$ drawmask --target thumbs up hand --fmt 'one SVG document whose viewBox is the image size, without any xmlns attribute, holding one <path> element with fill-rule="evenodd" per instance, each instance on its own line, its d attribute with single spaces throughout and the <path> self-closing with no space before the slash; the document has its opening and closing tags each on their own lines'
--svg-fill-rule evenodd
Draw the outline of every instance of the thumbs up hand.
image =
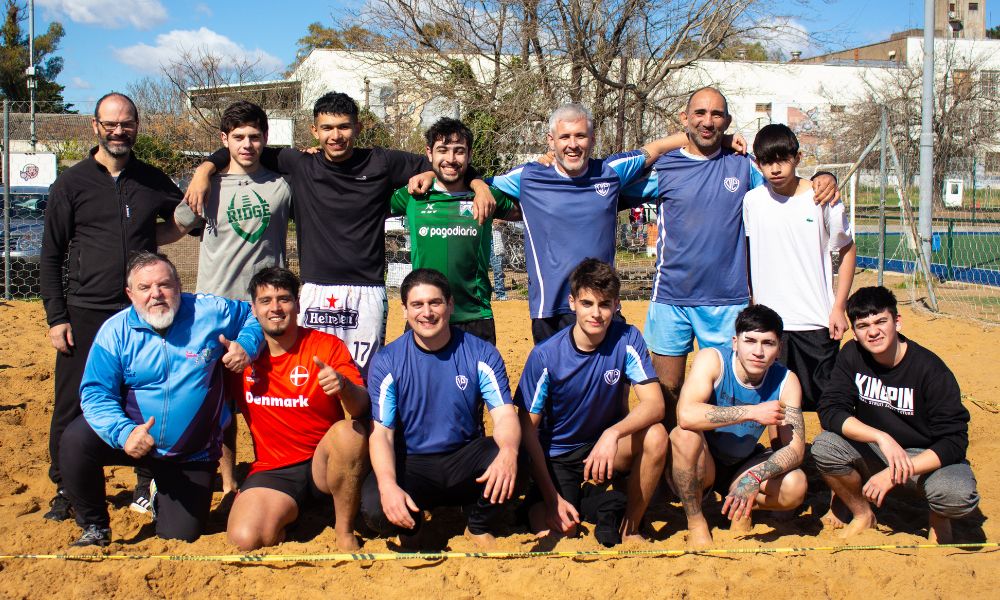
<svg viewBox="0 0 1000 600">
<path fill-rule="evenodd" d="M 129 435 L 124 446 L 124 450 L 130 457 L 138 459 L 146 455 L 154 446 L 154 438 L 148 433 L 155 421 L 154 417 L 150 417 L 145 423 L 136 427 Z"/>
<path fill-rule="evenodd" d="M 250 363 L 250 358 L 240 344 L 234 341 L 227 340 L 225 336 L 220 333 L 219 340 L 222 345 L 228 349 L 221 359 L 225 367 L 234 372 L 239 373 L 243 372 Z"/>
<path fill-rule="evenodd" d="M 315 364 L 320 370 L 318 374 L 317 380 L 320 386 L 328 396 L 332 396 L 341 392 L 344 387 L 343 376 L 316 356 L 314 356 L 313 360 Z"/>
</svg>

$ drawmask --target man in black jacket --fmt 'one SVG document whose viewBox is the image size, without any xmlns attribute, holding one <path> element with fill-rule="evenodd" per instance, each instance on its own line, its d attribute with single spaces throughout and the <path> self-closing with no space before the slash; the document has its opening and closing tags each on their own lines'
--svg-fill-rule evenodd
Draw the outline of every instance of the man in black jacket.
<svg viewBox="0 0 1000 600">
<path fill-rule="evenodd" d="M 860 288 L 847 301 L 847 311 L 856 340 L 848 342 L 839 353 L 829 384 L 817 408 L 824 431 L 813 442 L 812 452 L 817 468 L 837 498 L 824 521 L 835 528 L 843 527 L 842 537 L 846 538 L 876 526 L 870 502 L 880 507 L 887 493 L 897 487 L 909 488 L 925 497 L 930 509 L 929 537 L 932 542 L 951 543 L 951 520 L 967 515 L 977 507 L 979 500 L 975 478 L 966 457 L 970 414 L 962 404 L 959 387 L 953 374 L 938 356 L 899 334 L 900 318 L 893 293 L 883 287 Z M 833 512 L 840 501 L 851 511 L 852 519 L 846 526 Z"/>
<path fill-rule="evenodd" d="M 65 427 L 81 414 L 79 390 L 86 359 L 97 331 L 107 318 L 130 305 L 126 296 L 126 266 L 130 253 L 140 250 L 155 251 L 158 244 L 170 243 L 179 237 L 172 225 L 173 211 L 182 196 L 175 184 L 160 170 L 137 159 L 132 152 L 139 125 L 138 112 L 132 100 L 122 94 L 109 93 L 97 102 L 92 124 L 99 145 L 90 151 L 89 156 L 60 175 L 50 188 L 46 214 L 40 266 L 40 283 L 51 343 L 57 351 L 55 371 L 55 401 L 50 430 L 50 478 L 58 487 L 45 518 L 60 521 L 70 517 L 70 504 L 63 493 L 58 461 L 60 440 Z M 63 263 L 68 263 L 68 280 L 65 290 L 63 283 Z M 166 221 L 158 224 L 158 217 Z"/>
</svg>

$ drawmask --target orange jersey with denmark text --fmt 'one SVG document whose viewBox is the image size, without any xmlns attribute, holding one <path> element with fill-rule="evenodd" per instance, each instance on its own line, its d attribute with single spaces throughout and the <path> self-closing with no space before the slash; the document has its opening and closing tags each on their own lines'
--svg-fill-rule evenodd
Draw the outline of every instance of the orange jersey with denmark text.
<svg viewBox="0 0 1000 600">
<path fill-rule="evenodd" d="M 255 458 L 250 473 L 289 466 L 311 459 L 321 439 L 334 423 L 345 418 L 339 394 L 331 397 L 324 392 L 318 382 L 319 368 L 313 360 L 314 355 L 358 386 L 364 384 L 358 369 L 345 343 L 336 336 L 315 330 L 300 327 L 297 341 L 290 351 L 280 356 L 272 356 L 265 347 L 260 357 L 243 372 L 240 385 L 231 387 L 236 393 L 238 406 L 248 425 L 254 445 Z"/>
</svg>

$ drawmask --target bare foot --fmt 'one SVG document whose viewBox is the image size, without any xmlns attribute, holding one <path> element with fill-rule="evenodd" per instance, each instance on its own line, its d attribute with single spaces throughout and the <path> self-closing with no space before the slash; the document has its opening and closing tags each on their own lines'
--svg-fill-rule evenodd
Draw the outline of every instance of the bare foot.
<svg viewBox="0 0 1000 600">
<path fill-rule="evenodd" d="M 687 536 L 687 544 L 689 548 L 696 549 L 705 549 L 713 546 L 714 542 L 707 523 L 703 520 L 688 523 L 689 529 Z"/>
<path fill-rule="evenodd" d="M 729 528 L 731 532 L 738 533 L 748 533 L 752 530 L 753 524 L 752 519 L 752 515 L 748 515 L 747 517 L 732 520 Z"/>
<path fill-rule="evenodd" d="M 820 518 L 825 528 L 830 529 L 841 529 L 845 527 L 845 522 L 838 516 L 833 508 L 830 508 L 826 514 Z"/>
<path fill-rule="evenodd" d="M 358 538 L 353 531 L 336 531 L 336 545 L 339 550 L 345 552 L 353 552 L 360 550 L 361 546 Z"/>
<path fill-rule="evenodd" d="M 482 549 L 493 549 L 496 545 L 496 539 L 491 533 L 473 534 L 467 527 L 465 531 L 465 536 L 472 541 Z"/>
<path fill-rule="evenodd" d="M 939 544 L 949 544 L 953 543 L 952 526 L 951 519 L 938 515 L 932 512 L 930 515 L 928 537 L 929 542 Z"/>
<path fill-rule="evenodd" d="M 858 517 L 854 517 L 843 529 L 839 534 L 840 539 L 846 539 L 852 537 L 865 531 L 873 528 L 877 525 L 877 521 L 873 513 L 870 512 L 865 515 Z"/>
<path fill-rule="evenodd" d="M 649 542 L 649 541 L 645 536 L 638 532 L 626 534 L 622 534 L 622 543 L 628 543 L 645 544 Z"/>
</svg>

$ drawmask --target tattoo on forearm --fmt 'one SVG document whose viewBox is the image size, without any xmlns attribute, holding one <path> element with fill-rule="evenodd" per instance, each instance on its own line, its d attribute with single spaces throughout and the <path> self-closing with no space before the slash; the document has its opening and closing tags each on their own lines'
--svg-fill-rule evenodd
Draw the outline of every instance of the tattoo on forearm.
<svg viewBox="0 0 1000 600">
<path fill-rule="evenodd" d="M 702 481 L 697 472 L 697 468 L 689 470 L 675 469 L 673 474 L 674 478 L 674 482 L 683 507 L 687 516 L 697 515 L 701 513 L 702 487 Z"/>
<path fill-rule="evenodd" d="M 794 468 L 798 460 L 797 453 L 789 445 L 774 452 L 768 460 L 756 466 L 740 479 L 737 485 L 737 490 L 742 486 L 748 488 L 759 488 L 760 483 L 775 476 L 786 472 Z M 737 494 L 744 496 L 748 494 L 745 489 L 743 494 Z M 752 473 L 757 477 L 749 474 Z"/>
<path fill-rule="evenodd" d="M 639 149 L 646 160 L 650 159 L 651 157 L 650 153 L 644 148 L 646 147 L 643 147 Z"/>
<path fill-rule="evenodd" d="M 791 425 L 793 430 L 793 434 L 798 436 L 804 443 L 805 439 L 805 431 L 803 414 L 800 407 L 785 407 L 785 422 Z"/>
<path fill-rule="evenodd" d="M 706 416 L 709 422 L 714 424 L 723 423 L 733 423 L 742 420 L 745 416 L 747 412 L 747 407 L 715 407 L 706 412 Z"/>
</svg>

